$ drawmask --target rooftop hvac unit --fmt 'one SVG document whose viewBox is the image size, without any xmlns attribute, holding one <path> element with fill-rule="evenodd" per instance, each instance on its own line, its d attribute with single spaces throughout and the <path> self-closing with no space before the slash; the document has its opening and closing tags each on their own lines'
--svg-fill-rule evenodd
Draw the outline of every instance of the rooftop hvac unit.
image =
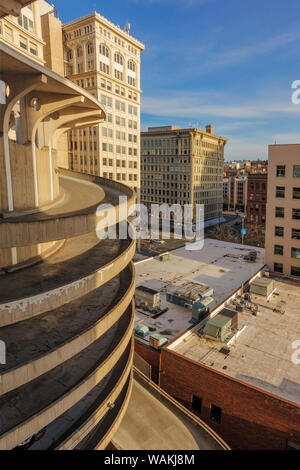
<svg viewBox="0 0 300 470">
<path fill-rule="evenodd" d="M 157 350 L 159 349 L 168 343 L 168 339 L 158 334 L 155 334 L 150 336 L 149 341 L 150 346 Z"/>
<path fill-rule="evenodd" d="M 237 312 L 227 308 L 225 308 L 214 317 L 210 318 L 207 322 L 204 328 L 204 335 L 205 335 L 219 341 L 226 342 L 228 338 L 232 333 L 232 331 L 236 331 L 238 328 L 238 316 Z"/>
<path fill-rule="evenodd" d="M 147 326 L 136 323 L 134 327 L 134 330 L 135 334 L 143 338 L 144 338 L 149 335 L 149 328 Z"/>
<path fill-rule="evenodd" d="M 210 310 L 209 305 L 215 300 L 211 297 L 208 297 L 204 298 L 200 301 L 196 302 L 193 304 L 192 313 L 191 323 L 198 323 Z"/>
<path fill-rule="evenodd" d="M 274 288 L 274 280 L 266 278 L 256 278 L 252 283 L 250 287 L 250 293 L 255 293 L 253 294 L 261 295 L 267 297 L 273 292 Z"/>
</svg>

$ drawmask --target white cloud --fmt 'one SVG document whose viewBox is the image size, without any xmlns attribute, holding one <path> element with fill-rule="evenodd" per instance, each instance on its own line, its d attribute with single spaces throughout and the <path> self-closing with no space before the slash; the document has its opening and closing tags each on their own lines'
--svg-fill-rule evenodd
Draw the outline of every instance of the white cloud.
<svg viewBox="0 0 300 470">
<path fill-rule="evenodd" d="M 213 67 L 220 67 L 233 64 L 238 63 L 245 60 L 249 60 L 252 56 L 253 57 L 261 56 L 274 51 L 278 49 L 294 42 L 299 41 L 300 37 L 300 31 L 289 31 L 291 32 L 282 33 L 274 37 L 267 38 L 263 41 L 257 42 L 246 46 L 242 46 L 237 48 L 231 48 L 226 51 L 219 53 L 214 54 L 211 61 L 210 66 Z M 206 63 L 206 68 L 208 65 Z"/>
<path fill-rule="evenodd" d="M 277 102 L 272 101 L 268 96 L 268 101 L 260 99 L 256 100 L 240 101 L 238 105 L 234 103 L 231 95 L 224 95 L 214 94 L 210 92 L 192 93 L 174 92 L 165 97 L 161 96 L 154 97 L 146 96 L 142 97 L 142 113 L 161 116 L 196 118 L 200 118 L 201 116 L 237 119 L 249 119 L 267 117 L 282 115 L 300 115 L 300 106 L 293 105 L 289 100 Z"/>
</svg>

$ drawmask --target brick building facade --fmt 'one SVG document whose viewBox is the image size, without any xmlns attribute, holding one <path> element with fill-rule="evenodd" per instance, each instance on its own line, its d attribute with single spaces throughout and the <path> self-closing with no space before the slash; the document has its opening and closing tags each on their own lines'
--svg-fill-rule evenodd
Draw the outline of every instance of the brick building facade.
<svg viewBox="0 0 300 470">
<path fill-rule="evenodd" d="M 225 440 L 233 450 L 282 450 L 299 448 L 300 440 L 300 406 L 294 403 L 255 387 L 247 383 L 228 376 L 166 348 L 158 352 L 135 341 L 135 351 L 152 366 L 152 380 L 173 397 L 203 420 Z"/>
<path fill-rule="evenodd" d="M 249 233 L 255 233 L 259 236 L 264 237 L 265 233 L 266 217 L 267 189 L 267 174 L 252 174 L 248 176 L 247 203 L 247 228 Z"/>
<path fill-rule="evenodd" d="M 165 348 L 162 352 L 161 364 L 160 385 L 168 393 L 195 413 L 221 435 L 233 449 L 252 450 L 284 450 L 288 448 L 297 448 L 300 442 L 300 406 L 254 387 L 249 384 L 225 375 L 206 366 L 200 364 Z M 198 411 L 194 409 L 196 402 Z"/>
</svg>

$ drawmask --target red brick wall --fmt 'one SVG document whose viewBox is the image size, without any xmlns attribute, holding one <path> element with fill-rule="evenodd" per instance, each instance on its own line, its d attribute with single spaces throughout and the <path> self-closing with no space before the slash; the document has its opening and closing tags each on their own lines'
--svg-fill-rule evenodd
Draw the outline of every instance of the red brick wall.
<svg viewBox="0 0 300 470">
<path fill-rule="evenodd" d="M 218 433 L 228 444 L 232 449 L 255 450 L 285 450 L 287 440 L 300 444 L 300 407 L 267 394 L 255 388 L 217 372 L 195 362 L 189 360 L 171 351 L 163 350 L 161 363 L 160 386 L 168 393 L 188 408 L 192 410 L 192 395 L 198 395 L 202 400 L 202 412 L 200 417 Z M 220 425 L 210 420 L 210 411 L 211 403 L 222 408 L 222 420 Z"/>
<path fill-rule="evenodd" d="M 265 227 L 266 221 L 266 215 L 267 193 L 267 175 L 249 175 L 248 178 L 247 201 L 247 228 L 249 232 L 256 230 L 258 231 L 258 235 L 263 235 L 262 231 Z M 253 199 L 249 199 L 251 194 L 253 195 Z M 256 205 L 258 205 L 258 211 L 255 210 Z M 256 223 L 255 217 L 258 216 L 258 220 Z M 251 213 L 253 216 L 253 221 L 251 221 Z M 256 188 L 257 183 L 259 185 L 259 189 Z M 263 184 L 265 185 L 265 189 L 263 189 Z M 265 220 L 262 220 L 262 217 L 265 217 Z M 256 195 L 258 195 L 258 199 L 256 199 Z"/>
<path fill-rule="evenodd" d="M 148 363 L 150 364 L 152 368 L 151 375 L 151 380 L 153 380 L 157 385 L 159 380 L 160 361 L 161 357 L 160 356 L 160 352 L 155 350 L 152 348 L 142 344 L 135 340 L 135 352 L 140 356 Z"/>
</svg>

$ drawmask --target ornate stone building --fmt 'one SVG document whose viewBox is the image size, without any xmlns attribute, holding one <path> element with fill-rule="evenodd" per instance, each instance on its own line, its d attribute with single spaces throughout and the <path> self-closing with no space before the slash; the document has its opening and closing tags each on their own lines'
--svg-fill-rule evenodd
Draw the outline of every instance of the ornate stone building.
<svg viewBox="0 0 300 470">
<path fill-rule="evenodd" d="M 136 189 L 140 187 L 140 53 L 144 48 L 143 44 L 132 37 L 129 33 L 129 24 L 126 31 L 121 29 L 99 14 L 95 12 L 63 26 L 64 51 L 65 55 L 65 75 L 71 80 L 86 89 L 98 99 L 106 109 L 107 115 L 107 120 L 104 126 L 92 126 L 78 131 L 69 131 L 69 165 L 73 170 L 106 177 L 126 184 Z"/>
<path fill-rule="evenodd" d="M 141 202 L 149 207 L 153 203 L 160 204 L 165 203 L 170 204 L 192 204 L 193 208 L 197 204 L 205 204 L 205 220 L 217 219 L 222 216 L 223 198 L 223 185 L 224 148 L 227 141 L 225 138 L 214 135 L 212 126 L 207 126 L 205 131 L 197 129 L 181 129 L 175 126 L 149 128 L 147 132 L 141 132 L 142 181 Z"/>
</svg>

